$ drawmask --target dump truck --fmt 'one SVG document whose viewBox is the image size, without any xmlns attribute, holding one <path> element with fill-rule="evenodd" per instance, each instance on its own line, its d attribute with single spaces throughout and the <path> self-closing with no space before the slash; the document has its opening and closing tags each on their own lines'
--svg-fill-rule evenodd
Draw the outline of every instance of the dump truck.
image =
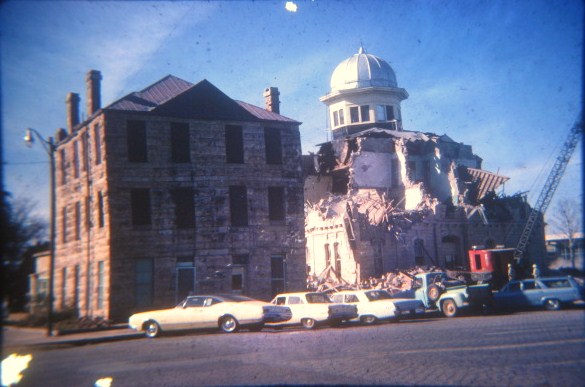
<svg viewBox="0 0 585 387">
<path fill-rule="evenodd" d="M 411 289 L 395 294 L 394 297 L 399 298 L 409 298 L 419 300 L 422 302 L 427 310 L 438 310 L 448 317 L 454 317 L 458 315 L 462 309 L 482 309 L 492 304 L 492 294 L 490 284 L 468 285 L 461 280 L 450 278 L 445 272 L 429 272 L 410 276 L 413 280 Z"/>
</svg>

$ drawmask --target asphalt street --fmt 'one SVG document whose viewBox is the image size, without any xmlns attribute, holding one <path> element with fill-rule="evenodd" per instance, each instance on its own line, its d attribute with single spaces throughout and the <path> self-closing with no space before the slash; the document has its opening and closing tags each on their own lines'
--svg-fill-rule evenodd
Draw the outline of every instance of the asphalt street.
<svg viewBox="0 0 585 387">
<path fill-rule="evenodd" d="M 585 386 L 585 313 L 582 308 L 555 312 L 537 311 L 502 315 L 470 316 L 450 319 L 432 316 L 370 326 L 351 325 L 339 328 L 323 328 L 312 331 L 297 329 L 274 330 L 266 329 L 259 333 L 243 332 L 233 334 L 211 333 L 195 333 L 167 335 L 157 339 L 121 339 L 116 341 L 51 347 L 28 347 L 32 359 L 19 386 L 93 386 L 98 379 L 111 378 L 111 386 L 183 386 L 206 385 L 296 385 L 335 384 L 509 386 Z"/>
</svg>

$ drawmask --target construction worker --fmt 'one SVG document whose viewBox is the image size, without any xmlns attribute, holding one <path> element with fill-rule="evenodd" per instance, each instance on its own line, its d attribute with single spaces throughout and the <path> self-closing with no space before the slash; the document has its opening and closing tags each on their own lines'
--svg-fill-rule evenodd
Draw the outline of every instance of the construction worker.
<svg viewBox="0 0 585 387">
<path fill-rule="evenodd" d="M 532 277 L 536 279 L 540 277 L 540 271 L 537 265 L 538 264 L 533 264 L 532 269 Z"/>
<path fill-rule="evenodd" d="M 511 281 L 515 279 L 515 274 L 516 276 L 515 270 L 512 264 L 510 263 L 508 263 L 508 280 Z"/>
</svg>

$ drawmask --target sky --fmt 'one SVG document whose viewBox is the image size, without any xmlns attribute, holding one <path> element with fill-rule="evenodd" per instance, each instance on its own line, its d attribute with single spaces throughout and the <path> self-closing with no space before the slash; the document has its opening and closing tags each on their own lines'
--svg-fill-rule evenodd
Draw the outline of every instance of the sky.
<svg viewBox="0 0 585 387">
<path fill-rule="evenodd" d="M 406 89 L 410 97 L 401 104 L 404 130 L 446 134 L 457 142 L 468 144 L 483 160 L 483 169 L 510 177 L 503 190 L 507 195 L 528 191 L 529 203 L 535 203 L 569 130 L 577 120 L 583 104 L 583 1 L 505 0 L 316 1 L 237 1 L 145 2 L 7 1 L 0 4 L 0 84 L 4 189 L 14 197 L 32 201 L 39 215 L 48 215 L 48 157 L 39 143 L 28 149 L 23 140 L 25 128 L 32 127 L 46 137 L 53 136 L 58 127 L 66 127 L 65 98 L 68 92 L 80 93 L 82 118 L 85 112 L 85 74 L 92 68 L 102 72 L 102 107 L 150 85 L 170 74 L 194 83 L 206 78 L 230 97 L 264 107 L 262 92 L 268 85 L 280 88 L 281 114 L 302 122 L 301 131 L 303 154 L 317 151 L 316 145 L 328 140 L 325 105 L 318 100 L 329 91 L 330 76 L 337 65 L 363 46 L 367 52 L 388 61 L 396 73 L 398 86 Z M 552 214 L 560 198 L 582 203 L 582 152 L 580 143 L 567 169 L 547 214 Z"/>
</svg>

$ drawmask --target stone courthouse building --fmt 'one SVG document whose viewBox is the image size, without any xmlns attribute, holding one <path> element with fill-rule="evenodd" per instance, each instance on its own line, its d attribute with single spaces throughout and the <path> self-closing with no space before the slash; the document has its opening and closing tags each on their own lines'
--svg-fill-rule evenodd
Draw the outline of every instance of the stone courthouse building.
<svg viewBox="0 0 585 387">
<path fill-rule="evenodd" d="M 509 178 L 482 169 L 482 159 L 473 153 L 471 146 L 456 142 L 448 136 L 418 131 L 408 131 L 403 127 L 401 102 L 409 97 L 406 90 L 398 86 L 394 71 L 386 61 L 359 48 L 359 52 L 341 62 L 332 73 L 329 92 L 320 99 L 327 107 L 328 125 L 332 140 L 321 145 L 316 155 L 304 156 L 306 216 L 305 226 L 307 266 L 311 275 L 340 280 L 355 284 L 371 276 L 378 277 L 389 271 L 410 268 L 416 265 L 433 265 L 450 269 L 467 268 L 468 250 L 474 246 L 494 247 L 500 245 L 515 247 L 530 211 L 525 197 L 521 195 L 505 196 L 496 194 L 496 190 Z M 538 262 L 545 257 L 543 225 L 541 221 L 534 233 L 526 255 Z"/>
<path fill-rule="evenodd" d="M 103 108 L 100 102 L 101 73 L 91 70 L 87 76 L 87 119 L 79 123 L 79 96 L 71 92 L 67 97 L 67 130 L 61 129 L 57 134 L 56 166 L 57 188 L 57 235 L 55 269 L 55 309 L 75 307 L 82 316 L 101 316 L 121 321 L 140 309 L 169 307 L 190 293 L 222 292 L 243 294 L 267 300 L 277 292 L 298 290 L 304 286 L 306 274 L 303 217 L 303 183 L 299 122 L 279 114 L 279 92 L 275 87 L 264 90 L 266 109 L 232 99 L 206 80 L 194 84 L 170 75 L 138 92 L 134 92 Z"/>
</svg>

